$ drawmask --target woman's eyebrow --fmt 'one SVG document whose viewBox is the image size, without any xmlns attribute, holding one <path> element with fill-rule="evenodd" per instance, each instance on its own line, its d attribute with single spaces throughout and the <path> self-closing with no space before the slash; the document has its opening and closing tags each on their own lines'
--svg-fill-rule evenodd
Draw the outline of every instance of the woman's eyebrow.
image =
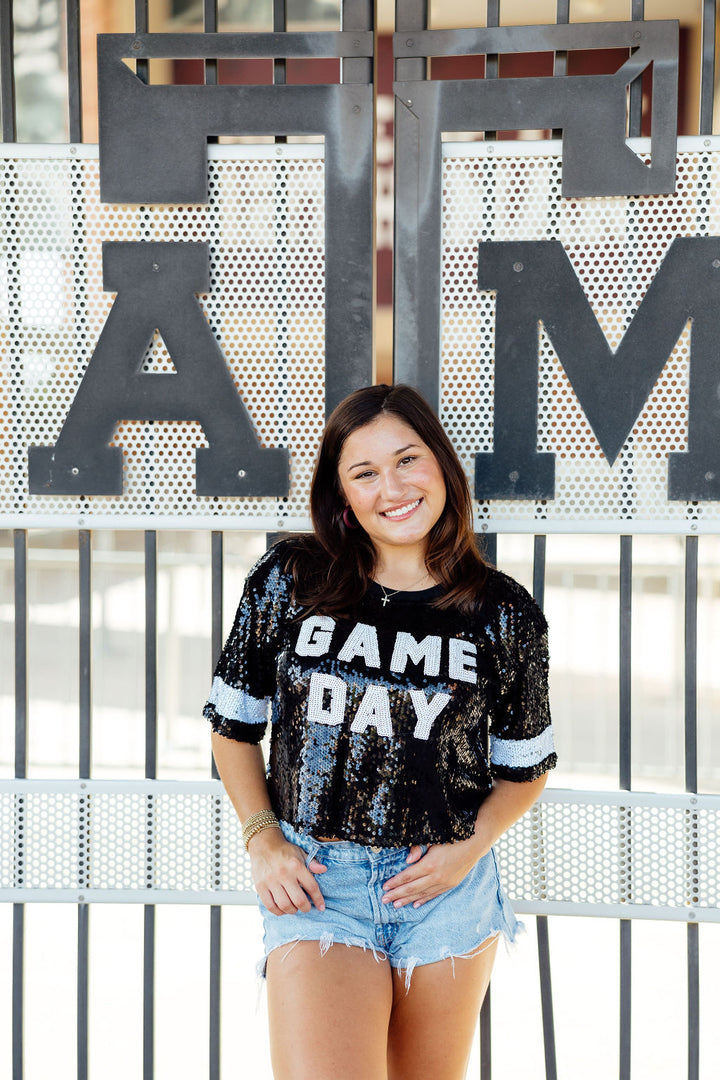
<svg viewBox="0 0 720 1080">
<path fill-rule="evenodd" d="M 418 446 L 419 444 L 412 443 L 395 451 L 391 456 L 397 457 L 406 452 L 407 450 Z M 370 460 L 356 463 L 347 467 L 347 472 L 359 467 L 364 467 L 372 464 Z"/>
</svg>

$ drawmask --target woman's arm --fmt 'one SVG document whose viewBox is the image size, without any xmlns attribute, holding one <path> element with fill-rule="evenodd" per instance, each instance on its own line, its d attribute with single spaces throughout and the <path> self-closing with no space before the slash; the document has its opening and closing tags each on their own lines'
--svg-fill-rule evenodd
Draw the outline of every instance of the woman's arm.
<svg viewBox="0 0 720 1080">
<path fill-rule="evenodd" d="M 306 868 L 304 852 L 295 845 L 287 842 L 279 828 L 267 828 L 256 834 L 249 840 L 248 849 L 254 883 L 263 905 L 273 914 L 294 913 L 298 910 L 309 911 L 312 903 L 321 910 L 325 908 L 322 895 L 314 875 L 324 872 L 326 868 L 314 858 Z M 235 741 L 213 732 L 212 737 L 213 753 L 222 782 L 241 822 L 260 810 L 272 808 L 265 777 L 265 768 L 262 751 L 259 745 Z"/>
<path fill-rule="evenodd" d="M 546 785 L 547 773 L 534 780 L 525 782 L 517 782 L 498 779 L 494 781 L 492 790 L 479 808 L 473 836 L 466 840 L 445 844 L 431 845 L 423 857 L 420 845 L 412 846 L 407 859 L 408 867 L 386 882 L 383 902 L 399 907 L 411 903 L 417 907 L 458 884 L 481 858 L 488 853 L 499 837 L 533 805 Z"/>
</svg>

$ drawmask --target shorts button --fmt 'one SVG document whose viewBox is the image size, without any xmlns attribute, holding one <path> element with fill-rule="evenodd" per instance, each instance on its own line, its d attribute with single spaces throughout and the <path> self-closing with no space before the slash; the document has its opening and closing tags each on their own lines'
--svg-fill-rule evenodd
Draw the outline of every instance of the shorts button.
<svg viewBox="0 0 720 1080">
<path fill-rule="evenodd" d="M 378 853 L 382 850 L 382 846 L 370 845 L 370 850 L 374 853 Z"/>
</svg>

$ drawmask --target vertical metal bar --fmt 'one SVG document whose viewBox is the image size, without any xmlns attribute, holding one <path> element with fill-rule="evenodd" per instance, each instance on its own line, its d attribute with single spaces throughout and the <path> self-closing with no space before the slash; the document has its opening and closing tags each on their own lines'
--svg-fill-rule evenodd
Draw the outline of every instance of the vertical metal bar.
<svg viewBox="0 0 720 1080">
<path fill-rule="evenodd" d="M 219 1080 L 220 1075 L 221 958 L 222 910 L 218 904 L 210 907 L 210 954 L 209 1033 L 209 1080 Z M 223 593 L 224 564 L 223 535 L 222 531 L 213 531 L 211 535 L 211 662 L 213 668 L 222 647 Z M 213 822 L 213 853 L 222 840 L 222 801 L 219 797 L 214 803 Z M 216 765 L 213 758 L 211 764 L 213 778 L 218 778 Z"/>
<path fill-rule="evenodd" d="M 619 610 L 619 785 L 622 790 L 630 790 L 632 785 L 631 741 L 631 670 L 632 592 L 632 570 L 633 536 L 625 535 L 620 537 Z M 631 1071 L 632 1001 L 632 928 L 630 920 L 620 920 L 620 1049 L 619 1072 L 620 1080 L 630 1080 Z M 629 854 L 631 822 L 628 811 L 625 832 L 628 854 L 626 861 L 626 881 L 630 882 L 632 870 Z"/>
<path fill-rule="evenodd" d="M 222 908 L 218 905 L 211 905 L 210 910 L 210 983 L 209 1006 L 210 1011 L 209 1022 L 209 1080 L 220 1080 L 220 1027 L 221 1005 L 221 952 Z"/>
<path fill-rule="evenodd" d="M 429 0 L 395 0 L 395 24 L 397 32 L 422 31 L 428 28 L 429 8 Z M 395 78 L 400 81 L 420 81 L 426 79 L 428 63 L 425 57 L 398 59 L 395 63 Z"/>
<path fill-rule="evenodd" d="M 698 792 L 697 759 L 697 637 L 698 587 L 698 536 L 687 536 L 686 541 L 685 564 L 685 701 L 684 705 L 685 745 L 685 787 L 688 792 Z M 699 966 L 699 926 L 690 922 L 687 928 L 688 1039 L 688 1080 L 699 1080 L 699 1023 L 700 1001 Z M 691 854 L 696 849 L 698 827 L 697 814 L 691 811 L 687 814 L 686 847 L 689 853 L 688 862 L 689 867 L 690 903 L 696 903 L 697 873 Z"/>
<path fill-rule="evenodd" d="M 478 547 L 486 561 L 493 566 L 497 565 L 497 533 L 483 533 L 481 534 L 476 534 L 476 540 Z"/>
<path fill-rule="evenodd" d="M 92 712 L 91 692 L 92 598 L 92 551 L 90 530 L 80 530 L 78 534 L 79 578 L 79 777 L 88 779 L 91 774 L 92 748 L 91 716 Z M 77 922 L 77 1080 L 88 1080 L 89 946 L 89 906 L 81 900 L 78 904 Z M 81 796 L 79 809 L 78 868 L 78 886 L 81 898 L 84 889 L 88 887 L 90 871 L 90 835 L 91 809 L 90 796 Z"/>
<path fill-rule="evenodd" d="M 135 0 L 134 8 L 135 12 L 135 34 L 144 34 L 149 32 L 149 0 Z M 137 77 L 145 83 L 149 83 L 149 59 L 138 59 L 136 62 L 136 71 Z"/>
<path fill-rule="evenodd" d="M 373 0 L 342 0 L 341 9 L 341 30 L 374 30 L 374 5 Z M 346 58 L 341 60 L 341 83 L 369 83 L 373 81 L 373 58 Z"/>
<path fill-rule="evenodd" d="M 287 7 L 286 0 L 273 0 L 273 32 L 278 33 L 283 33 L 287 31 Z M 285 57 L 273 59 L 273 81 L 275 85 L 284 85 L 286 82 L 287 67 Z M 282 137 L 282 141 L 286 141 L 286 137 Z"/>
<path fill-rule="evenodd" d="M 632 921 L 624 918 L 620 923 L 620 1065 L 619 1072 L 620 1080 L 629 1080 L 631 1073 L 631 1005 L 632 983 Z"/>
<path fill-rule="evenodd" d="M 27 630 L 28 617 L 27 594 L 27 531 L 18 529 L 14 533 L 14 618 L 15 766 L 15 779 L 25 779 L 27 775 Z M 24 1019 L 24 904 L 14 903 L 13 908 L 12 1012 L 12 1058 L 13 1080 L 22 1080 L 24 1073 L 23 1039 Z M 20 796 L 15 799 L 15 833 L 16 837 L 15 868 L 15 884 L 22 885 L 24 876 L 23 853 L 25 800 Z"/>
<path fill-rule="evenodd" d="M 699 924 L 690 922 L 687 927 L 687 967 L 688 989 L 688 1080 L 699 1080 L 699 1022 L 700 1004 L 699 981 Z"/>
<path fill-rule="evenodd" d="M 157 533 L 153 530 L 146 530 L 144 537 L 145 571 L 145 777 L 154 780 L 157 776 Z"/>
<path fill-rule="evenodd" d="M 701 40 L 701 83 L 699 129 L 699 135 L 712 135 L 715 73 L 716 0 L 703 0 Z"/>
<path fill-rule="evenodd" d="M 620 536 L 620 568 L 619 591 L 620 622 L 619 627 L 619 785 L 622 790 L 631 790 L 632 783 L 631 770 L 631 642 L 632 620 L 632 535 Z"/>
<path fill-rule="evenodd" d="M 69 139 L 71 143 L 82 141 L 82 86 L 81 63 L 80 6 L 80 0 L 66 0 L 66 46 L 67 62 Z"/>
<path fill-rule="evenodd" d="M 157 534 L 154 530 L 146 530 L 144 536 L 145 576 L 145 773 L 146 779 L 155 779 L 157 774 Z M 143 1080 L 152 1080 L 154 1073 L 155 968 L 155 929 L 156 915 L 154 905 L 146 904 L 144 908 L 143 979 Z M 155 852 L 154 837 L 154 795 L 148 795 L 146 810 L 146 848 L 148 855 L 147 887 L 153 885 Z"/>
<path fill-rule="evenodd" d="M 12 143 L 16 141 L 16 109 L 14 59 L 14 33 L 13 0 L 0 0 L 0 108 L 2 115 L 2 142 Z"/>
<path fill-rule="evenodd" d="M 12 1074 L 13 1080 L 23 1080 L 24 1072 L 23 1041 L 24 1017 L 23 1013 L 24 1007 L 24 904 L 13 903 L 13 951 L 12 1022 Z"/>
<path fill-rule="evenodd" d="M 14 647 L 15 711 L 15 778 L 24 779 L 27 775 L 28 710 L 27 705 L 28 692 L 27 679 L 28 656 L 27 650 L 28 612 L 27 576 L 27 530 L 16 529 L 13 534 L 14 550 Z"/>
<path fill-rule="evenodd" d="M 91 747 L 92 743 L 91 722 L 92 703 L 91 698 L 92 672 L 91 668 L 92 630 L 92 551 L 91 531 L 81 529 L 78 534 L 79 576 L 79 777 L 88 779 L 91 774 Z"/>
<path fill-rule="evenodd" d="M 89 984 L 88 974 L 89 968 L 89 906 L 85 903 L 78 903 L 77 963 L 78 976 L 77 995 L 77 1080 L 88 1080 L 88 1028 Z"/>
<path fill-rule="evenodd" d="M 487 0 L 486 17 L 487 28 L 494 27 L 500 26 L 500 0 Z M 499 58 L 497 54 L 487 54 L 485 61 L 485 79 L 497 79 L 499 76 Z M 493 140 L 497 138 L 497 131 L 488 129 L 485 133 L 485 140 Z"/>
<path fill-rule="evenodd" d="M 203 25 L 205 33 L 216 33 L 218 30 L 218 0 L 203 0 Z M 218 85 L 218 62 L 216 58 L 205 59 L 205 85 Z M 217 135 L 211 138 L 216 139 Z"/>
<path fill-rule="evenodd" d="M 629 90 L 628 119 L 628 133 L 630 137 L 637 137 L 641 135 L 642 113 L 642 74 L 631 83 Z M 631 11 L 631 21 L 642 21 L 644 17 L 644 0 L 632 0 Z"/>
<path fill-rule="evenodd" d="M 567 75 L 567 51 L 563 50 L 554 53 L 553 74 L 556 77 L 561 77 Z M 557 0 L 556 11 L 556 25 L 569 23 L 570 7 L 569 0 Z M 562 138 L 562 129 L 552 129 L 552 138 Z"/>
<path fill-rule="evenodd" d="M 536 920 L 544 1050 L 546 1080 L 557 1080 L 557 1063 L 549 938 L 549 925 L 547 916 L 539 915 Z M 533 560 L 533 596 L 539 606 L 544 609 L 546 569 L 547 539 L 545 535 L 536 535 L 534 539 Z"/>
<path fill-rule="evenodd" d="M 155 906 L 147 903 L 144 907 L 143 971 L 143 1080 L 153 1080 L 154 1072 L 154 994 L 155 972 Z"/>
<path fill-rule="evenodd" d="M 684 712 L 685 738 L 685 787 L 687 792 L 697 792 L 698 787 L 697 764 L 697 613 L 698 591 L 698 536 L 687 536 L 686 540 L 685 563 L 685 689 Z"/>
<path fill-rule="evenodd" d="M 489 986 L 481 1008 L 479 1024 L 480 1028 L 480 1080 L 491 1080 L 492 1074 L 491 1035 L 491 989 Z"/>
</svg>

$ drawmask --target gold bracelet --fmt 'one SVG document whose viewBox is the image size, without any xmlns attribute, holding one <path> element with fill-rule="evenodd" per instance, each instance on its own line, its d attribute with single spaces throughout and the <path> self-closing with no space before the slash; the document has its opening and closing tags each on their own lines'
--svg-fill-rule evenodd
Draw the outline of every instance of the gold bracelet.
<svg viewBox="0 0 720 1080">
<path fill-rule="evenodd" d="M 249 840 L 258 833 L 268 828 L 280 828 L 280 824 L 274 812 L 269 809 L 264 809 L 252 815 L 243 823 L 241 827 L 243 843 L 247 852 Z"/>
</svg>

